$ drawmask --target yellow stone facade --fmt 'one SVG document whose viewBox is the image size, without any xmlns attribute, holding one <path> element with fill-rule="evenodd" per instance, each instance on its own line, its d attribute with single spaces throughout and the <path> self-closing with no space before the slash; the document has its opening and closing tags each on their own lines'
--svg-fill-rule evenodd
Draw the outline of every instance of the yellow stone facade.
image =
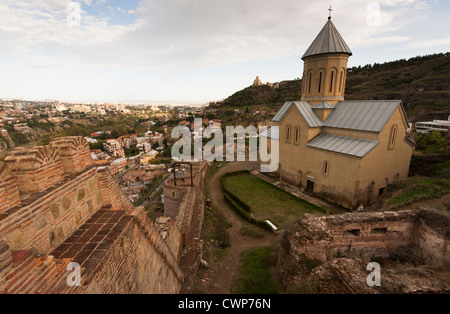
<svg viewBox="0 0 450 314">
<path fill-rule="evenodd" d="M 374 202 L 380 194 L 384 193 L 388 183 L 408 177 L 409 167 L 414 145 L 405 139 L 407 127 L 403 112 L 399 106 L 396 111 L 380 133 L 324 127 L 310 128 L 294 105 L 279 124 L 280 132 L 279 142 L 280 156 L 280 165 L 277 175 L 279 179 L 301 188 L 308 192 L 345 208 L 356 209 L 361 204 L 368 205 Z M 321 134 L 328 134 L 377 141 L 381 142 L 371 152 L 362 158 L 356 157 L 334 152 L 308 147 L 308 143 Z M 390 147 L 392 130 L 397 126 L 397 134 L 394 140 L 394 145 Z M 287 136 L 288 126 L 291 131 L 290 141 Z M 298 130 L 298 140 L 296 141 L 296 130 Z"/>
<path fill-rule="evenodd" d="M 304 59 L 304 67 L 302 89 L 302 101 L 308 101 L 312 105 L 325 101 L 335 106 L 340 101 L 344 100 L 345 89 L 345 85 L 347 74 L 347 67 L 349 56 L 348 54 L 321 54 L 323 55 L 312 56 Z"/>
<path fill-rule="evenodd" d="M 379 196 L 384 194 L 389 183 L 408 177 L 411 157 L 414 149 L 414 143 L 407 137 L 408 123 L 401 101 L 378 101 L 345 102 L 344 98 L 348 59 L 351 53 L 344 42 L 345 53 L 336 52 L 311 54 L 304 58 L 304 66 L 302 100 L 299 105 L 286 103 L 274 119 L 279 127 L 279 149 L 280 165 L 276 175 L 278 179 L 296 186 L 310 193 L 342 207 L 354 210 L 361 204 L 368 205 L 373 203 Z M 352 112 L 347 113 L 340 119 L 349 121 L 338 126 L 328 123 L 338 107 L 343 112 L 342 107 L 350 104 L 354 109 L 359 103 L 366 108 L 357 115 Z M 340 139 L 361 143 L 363 148 L 368 147 L 363 153 L 355 154 L 345 150 L 346 143 L 339 145 Z M 328 147 L 312 147 L 311 143 L 320 137 L 327 139 Z M 375 119 L 378 124 L 377 128 L 370 128 L 369 126 Z M 316 39 L 313 45 L 324 47 Z"/>
</svg>

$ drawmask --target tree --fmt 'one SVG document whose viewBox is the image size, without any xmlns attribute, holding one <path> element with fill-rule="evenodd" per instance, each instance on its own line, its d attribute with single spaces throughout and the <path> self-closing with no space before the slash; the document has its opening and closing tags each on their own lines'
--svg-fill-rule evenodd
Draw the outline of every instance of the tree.
<svg viewBox="0 0 450 314">
<path fill-rule="evenodd" d="M 446 140 L 442 134 L 438 131 L 433 131 L 431 132 L 423 134 L 417 136 L 417 150 L 427 152 L 434 152 L 438 151 L 442 149 L 446 146 Z"/>
<path fill-rule="evenodd" d="M 169 119 L 172 120 L 178 120 L 179 111 L 178 108 L 174 108 L 169 111 Z"/>
</svg>

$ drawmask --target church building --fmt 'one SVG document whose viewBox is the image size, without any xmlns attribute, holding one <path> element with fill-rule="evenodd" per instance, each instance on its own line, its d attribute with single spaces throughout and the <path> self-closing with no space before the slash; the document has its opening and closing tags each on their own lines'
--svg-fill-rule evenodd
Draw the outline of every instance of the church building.
<svg viewBox="0 0 450 314">
<path fill-rule="evenodd" d="M 344 100 L 348 60 L 352 53 L 333 23 L 330 16 L 324 27 L 303 56 L 304 66 L 301 101 L 287 101 L 272 120 L 280 129 L 269 136 L 279 140 L 280 166 L 276 174 L 279 179 L 301 188 L 309 193 L 348 209 L 356 209 L 361 204 L 368 205 L 373 203 L 377 198 L 385 193 L 388 183 L 408 177 L 410 162 L 415 145 L 407 134 L 409 123 L 401 100 L 371 100 L 349 101 Z"/>
</svg>

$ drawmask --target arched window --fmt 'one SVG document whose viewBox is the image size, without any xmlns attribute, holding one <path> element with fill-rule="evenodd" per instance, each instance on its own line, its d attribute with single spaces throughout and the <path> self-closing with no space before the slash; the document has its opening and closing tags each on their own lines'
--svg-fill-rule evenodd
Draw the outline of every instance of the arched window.
<svg viewBox="0 0 450 314">
<path fill-rule="evenodd" d="M 295 136 L 294 141 L 295 139 L 295 144 L 298 144 L 299 143 L 300 135 L 300 131 L 299 127 L 296 127 L 295 130 Z"/>
<path fill-rule="evenodd" d="M 334 89 L 335 85 L 336 74 L 336 70 L 334 69 L 332 69 L 330 73 L 330 87 L 329 92 L 332 93 Z"/>
<path fill-rule="evenodd" d="M 342 90 L 343 82 L 343 78 L 344 72 L 342 71 L 340 72 L 339 85 L 339 94 Z"/>
<path fill-rule="evenodd" d="M 392 150 L 394 147 L 398 130 L 398 129 L 397 125 L 394 125 L 391 130 L 391 134 L 389 142 L 389 150 Z"/>
<path fill-rule="evenodd" d="M 321 72 L 319 74 L 319 78 L 318 91 L 320 94 L 322 85 L 323 72 Z"/>
<path fill-rule="evenodd" d="M 289 142 L 290 142 L 291 134 L 291 127 L 289 124 L 286 128 L 286 141 Z"/>
<path fill-rule="evenodd" d="M 325 175 L 327 175 L 329 171 L 329 164 L 327 160 L 326 162 L 325 160 L 324 165 L 323 171 Z"/>
<path fill-rule="evenodd" d="M 311 93 L 312 79 L 312 71 L 309 71 L 308 80 L 308 93 Z"/>
</svg>

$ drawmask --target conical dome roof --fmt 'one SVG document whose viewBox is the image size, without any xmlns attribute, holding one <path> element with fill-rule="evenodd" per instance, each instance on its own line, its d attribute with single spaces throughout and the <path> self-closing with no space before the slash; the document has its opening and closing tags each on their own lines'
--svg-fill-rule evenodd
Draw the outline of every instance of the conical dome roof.
<svg viewBox="0 0 450 314">
<path fill-rule="evenodd" d="M 353 54 L 338 31 L 332 22 L 330 17 L 327 22 L 319 34 L 305 53 L 302 58 L 303 59 L 311 56 L 323 54 L 339 53 L 343 53 L 351 55 Z"/>
</svg>

